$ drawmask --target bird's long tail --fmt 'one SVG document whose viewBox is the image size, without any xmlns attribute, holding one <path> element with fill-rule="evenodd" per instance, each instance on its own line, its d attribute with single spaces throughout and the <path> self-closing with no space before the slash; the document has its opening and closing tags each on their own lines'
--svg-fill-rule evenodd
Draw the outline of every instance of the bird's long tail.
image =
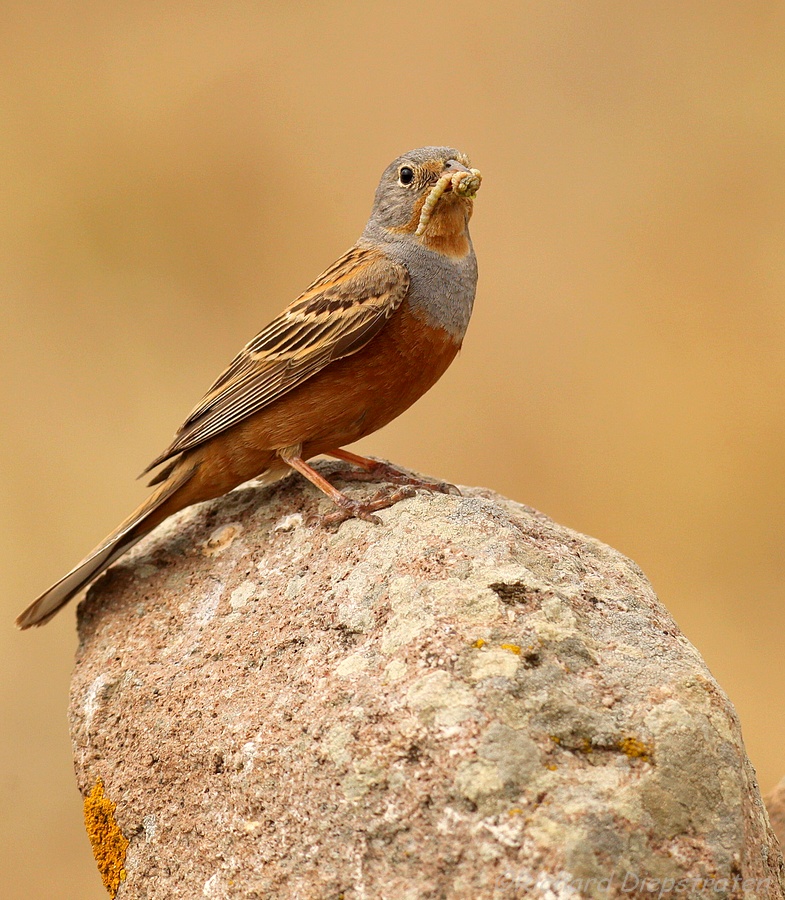
<svg viewBox="0 0 785 900">
<path fill-rule="evenodd" d="M 186 497 L 181 489 L 194 476 L 197 466 L 180 465 L 175 468 L 165 482 L 152 494 L 113 532 L 75 567 L 46 591 L 17 617 L 16 625 L 22 629 L 45 624 L 73 597 L 164 519 L 193 502 L 196 498 Z"/>
</svg>

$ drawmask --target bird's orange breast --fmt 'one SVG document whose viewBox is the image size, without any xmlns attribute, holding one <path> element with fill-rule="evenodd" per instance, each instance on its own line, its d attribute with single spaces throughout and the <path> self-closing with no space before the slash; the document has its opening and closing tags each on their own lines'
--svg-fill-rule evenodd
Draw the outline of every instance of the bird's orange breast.
<svg viewBox="0 0 785 900">
<path fill-rule="evenodd" d="M 262 410 L 187 454 L 200 464 L 200 482 L 206 477 L 236 484 L 256 476 L 269 464 L 275 450 L 303 444 L 303 459 L 354 442 L 380 428 L 402 413 L 435 384 L 455 357 L 461 346 L 443 329 L 426 324 L 404 301 L 381 331 L 359 352 L 330 364 L 310 379 Z"/>
<path fill-rule="evenodd" d="M 355 441 L 381 428 L 402 413 L 432 387 L 449 366 L 461 346 L 443 329 L 428 324 L 404 302 L 380 333 L 362 351 L 333 364 L 299 389 L 307 406 L 315 401 L 323 411 L 322 421 L 317 425 L 302 423 L 309 434 L 304 440 L 304 457 L 315 455 L 328 449 Z M 296 406 L 300 408 L 301 398 L 294 398 Z"/>
</svg>

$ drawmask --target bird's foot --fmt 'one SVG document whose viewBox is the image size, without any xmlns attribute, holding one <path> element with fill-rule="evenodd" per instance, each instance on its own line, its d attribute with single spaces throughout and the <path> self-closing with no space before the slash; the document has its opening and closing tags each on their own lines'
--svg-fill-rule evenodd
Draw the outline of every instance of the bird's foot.
<svg viewBox="0 0 785 900">
<path fill-rule="evenodd" d="M 460 496 L 460 490 L 454 485 L 446 482 L 425 480 L 391 465 L 374 460 L 368 460 L 372 465 L 358 469 L 356 468 L 346 471 L 341 471 L 339 477 L 346 481 L 377 482 L 379 481 L 412 487 L 416 490 L 426 490 L 432 493 L 436 492 Z"/>
<path fill-rule="evenodd" d="M 323 526 L 329 526 L 338 524 L 350 518 L 356 518 L 376 524 L 382 524 L 382 520 L 373 513 L 377 511 L 389 507 L 402 500 L 414 496 L 415 488 L 407 484 L 392 491 L 380 490 L 367 501 L 355 501 L 344 495 L 334 501 L 338 508 L 333 512 L 316 517 L 316 521 Z"/>
</svg>

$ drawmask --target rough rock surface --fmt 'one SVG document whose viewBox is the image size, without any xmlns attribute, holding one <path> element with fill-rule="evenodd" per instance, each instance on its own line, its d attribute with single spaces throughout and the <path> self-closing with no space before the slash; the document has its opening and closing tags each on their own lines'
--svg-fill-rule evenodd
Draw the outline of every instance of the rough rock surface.
<svg viewBox="0 0 785 900">
<path fill-rule="evenodd" d="M 766 797 L 764 800 L 768 813 L 773 831 L 777 837 L 781 847 L 785 847 L 785 777 L 775 787 Z"/>
<path fill-rule="evenodd" d="M 782 860 L 761 800 L 733 707 L 634 564 L 608 547 L 486 490 L 464 489 L 464 497 L 421 494 L 380 513 L 382 526 L 352 520 L 330 530 L 308 524 L 308 517 L 329 505 L 308 484 L 295 477 L 270 488 L 247 487 L 176 517 L 97 583 L 79 609 L 80 644 L 72 685 L 71 722 L 77 777 L 83 796 L 101 796 L 130 845 L 114 871 L 121 869 L 118 898 L 293 898 L 417 900 L 428 898 L 782 897 Z M 104 819 L 87 826 L 101 840 Z M 321 466 L 337 480 L 340 466 Z"/>
</svg>

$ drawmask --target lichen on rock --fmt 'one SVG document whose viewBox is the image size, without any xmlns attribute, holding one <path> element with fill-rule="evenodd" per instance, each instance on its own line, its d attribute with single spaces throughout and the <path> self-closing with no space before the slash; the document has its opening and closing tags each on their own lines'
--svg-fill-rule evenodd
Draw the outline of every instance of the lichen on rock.
<svg viewBox="0 0 785 900">
<path fill-rule="evenodd" d="M 84 800 L 84 816 L 86 830 L 103 883 L 111 897 L 115 897 L 121 883 L 126 878 L 125 859 L 129 842 L 123 834 L 115 820 L 114 813 L 117 805 L 104 795 L 102 779 L 98 778 L 89 794 Z"/>
</svg>

